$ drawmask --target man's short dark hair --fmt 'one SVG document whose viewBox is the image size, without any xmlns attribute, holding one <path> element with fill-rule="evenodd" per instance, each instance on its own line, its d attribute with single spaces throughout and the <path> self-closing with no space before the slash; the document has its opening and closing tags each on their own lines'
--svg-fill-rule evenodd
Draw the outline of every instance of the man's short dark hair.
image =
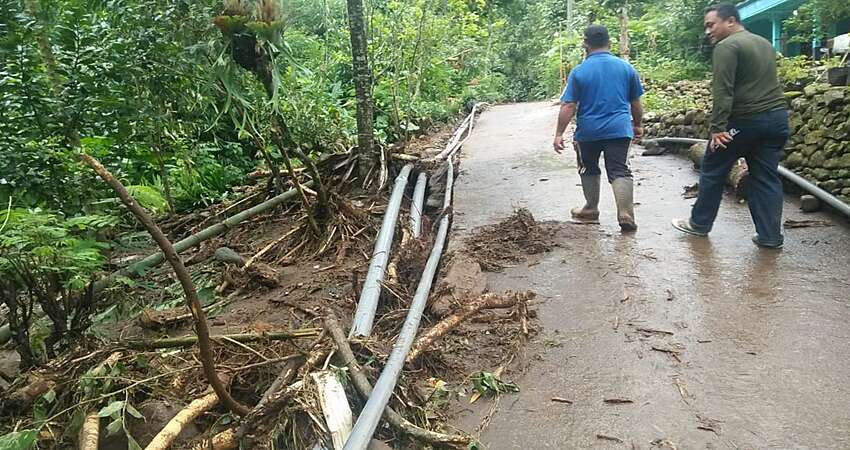
<svg viewBox="0 0 850 450">
<path fill-rule="evenodd" d="M 610 43 L 610 38 L 606 26 L 594 24 L 587 27 L 584 33 L 584 39 L 586 44 L 591 48 L 595 49 L 607 47 Z"/>
<path fill-rule="evenodd" d="M 719 3 L 708 7 L 705 9 L 704 14 L 714 11 L 720 19 L 724 20 L 734 16 L 736 22 L 740 23 L 741 21 L 740 15 L 737 8 L 734 4 L 728 3 Z"/>
</svg>

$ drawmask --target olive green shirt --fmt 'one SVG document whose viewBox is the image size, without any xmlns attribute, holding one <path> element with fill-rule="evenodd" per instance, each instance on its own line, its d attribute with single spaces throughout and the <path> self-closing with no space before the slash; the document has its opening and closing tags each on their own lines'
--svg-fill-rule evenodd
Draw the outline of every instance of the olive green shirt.
<svg viewBox="0 0 850 450">
<path fill-rule="evenodd" d="M 712 83 L 713 107 L 711 126 L 711 133 L 727 131 L 729 117 L 739 117 L 786 107 L 783 91 L 777 78 L 775 50 L 767 40 L 746 30 L 734 33 L 717 43 L 713 51 L 713 79 Z"/>
</svg>

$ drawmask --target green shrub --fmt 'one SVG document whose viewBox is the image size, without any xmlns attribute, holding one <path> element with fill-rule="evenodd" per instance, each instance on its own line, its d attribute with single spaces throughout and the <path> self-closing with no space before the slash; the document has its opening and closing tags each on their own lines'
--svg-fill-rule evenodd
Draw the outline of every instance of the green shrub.
<svg viewBox="0 0 850 450">
<path fill-rule="evenodd" d="M 8 318 L 24 366 L 35 364 L 35 358 L 30 346 L 29 329 L 33 322 L 36 305 L 47 314 L 52 324 L 51 333 L 45 343 L 46 355 L 51 358 L 66 337 L 78 335 L 87 328 L 90 314 L 95 302 L 90 286 L 96 274 L 102 270 L 106 262 L 104 251 L 110 247 L 99 235 L 117 224 L 117 218 L 93 215 L 68 218 L 47 211 L 13 209 L 0 212 L 0 296 L 9 309 Z"/>
</svg>

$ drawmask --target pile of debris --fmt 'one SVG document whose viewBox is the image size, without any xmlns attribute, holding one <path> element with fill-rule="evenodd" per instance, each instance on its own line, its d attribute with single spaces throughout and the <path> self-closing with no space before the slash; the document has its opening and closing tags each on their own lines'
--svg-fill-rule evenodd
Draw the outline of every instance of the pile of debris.
<svg viewBox="0 0 850 450">
<path fill-rule="evenodd" d="M 482 227 L 464 242 L 466 249 L 477 261 L 483 270 L 497 272 L 502 270 L 512 264 L 526 259 L 528 255 L 532 255 L 550 251 L 556 245 L 551 233 L 547 232 L 544 226 L 536 221 L 528 209 L 522 208 L 517 210 L 514 214 L 496 225 Z"/>
<path fill-rule="evenodd" d="M 443 340 L 465 341 L 465 348 L 502 356 L 532 329 L 528 305 L 533 293 L 483 293 L 468 297 L 439 314 L 422 310 L 431 295 L 428 265 L 439 260 L 449 223 L 454 148 L 443 161 L 420 165 L 419 172 L 439 166 L 441 177 L 429 194 L 445 194 L 446 204 L 427 210 L 421 205 L 428 192 L 416 192 L 408 199 L 407 175 L 414 171 L 406 165 L 394 190 L 399 204 L 410 205 L 409 214 L 396 212 L 394 221 L 386 218 L 393 205 L 364 191 L 336 192 L 330 217 L 323 223 L 323 235 L 314 236 L 303 204 L 279 202 L 259 212 L 248 202 L 225 215 L 241 217 L 239 223 L 227 219 L 206 227 L 209 213 L 175 225 L 193 233 L 172 245 L 186 263 L 182 269 L 169 257 L 181 282 L 175 282 L 173 271 L 155 268 L 167 258 L 158 253 L 135 261 L 147 261 L 145 283 L 104 290 L 102 295 L 116 298 L 114 306 L 102 314 L 116 314 L 128 298 L 149 307 L 137 309 L 133 319 L 110 322 L 60 355 L 2 386 L 0 434 L 26 448 L 36 442 L 45 447 L 169 449 L 173 448 L 228 449 L 240 448 L 339 449 L 350 439 L 368 443 L 374 436 L 400 449 L 430 446 L 466 447 L 474 443 L 472 436 L 443 429 L 444 413 L 430 402 L 447 391 L 444 382 L 428 384 L 422 380 L 453 380 L 459 385 L 470 384 L 470 368 L 450 368 L 452 351 L 461 347 L 436 345 Z M 539 226 L 526 210 L 496 232 L 512 241 L 516 252 L 540 252 L 548 248 Z M 357 309 L 377 259 L 391 280 L 377 279 L 378 301 L 371 333 L 354 333 Z M 483 310 L 502 309 L 499 322 L 475 324 L 487 332 L 470 333 L 464 326 Z M 397 250 L 379 250 L 372 239 L 402 227 L 401 238 L 389 233 L 390 248 L 395 241 Z M 348 159 L 327 162 L 326 183 L 333 173 L 350 174 Z M 373 424 L 360 424 L 372 409 L 378 413 Z M 431 215 L 414 227 L 414 211 Z M 462 133 L 457 133 L 449 143 L 459 148 Z M 417 329 L 424 311 L 427 329 Z M 182 307 L 184 296 L 199 301 Z M 480 349 L 490 346 L 501 349 L 496 353 Z M 474 111 L 461 127 L 474 121 Z"/>
</svg>

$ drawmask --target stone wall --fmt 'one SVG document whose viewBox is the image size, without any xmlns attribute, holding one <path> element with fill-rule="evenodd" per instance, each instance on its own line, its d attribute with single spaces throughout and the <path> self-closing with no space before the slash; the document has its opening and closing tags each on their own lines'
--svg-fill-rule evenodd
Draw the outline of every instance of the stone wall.
<svg viewBox="0 0 850 450">
<path fill-rule="evenodd" d="M 695 104 L 693 108 L 670 111 L 659 113 L 650 111 L 645 116 L 644 120 L 645 124 L 644 131 L 647 137 L 659 137 L 668 136 L 698 138 L 705 138 L 708 134 L 711 106 L 710 81 L 683 81 L 663 86 L 657 85 L 647 85 L 647 91 L 652 92 L 671 100 L 671 104 L 677 98 L 686 97 Z"/>
<path fill-rule="evenodd" d="M 803 93 L 795 93 L 791 105 L 792 114 L 790 121 L 792 136 L 788 144 L 783 165 L 816 183 L 819 187 L 832 193 L 846 202 L 850 203 L 850 87 L 831 87 L 827 85 L 817 84 L 808 86 Z"/>
<path fill-rule="evenodd" d="M 814 84 L 805 88 L 805 92 L 787 92 L 791 113 L 790 122 L 792 135 L 787 145 L 783 165 L 808 179 L 850 204 L 850 87 L 832 86 L 824 84 Z M 660 113 L 648 112 L 645 118 L 645 138 L 670 136 L 706 139 L 709 132 L 710 106 L 698 109 L 671 111 Z M 701 84 L 691 84 L 693 90 L 688 94 L 710 104 L 708 81 Z M 675 85 L 664 89 L 664 95 L 682 95 Z"/>
</svg>

